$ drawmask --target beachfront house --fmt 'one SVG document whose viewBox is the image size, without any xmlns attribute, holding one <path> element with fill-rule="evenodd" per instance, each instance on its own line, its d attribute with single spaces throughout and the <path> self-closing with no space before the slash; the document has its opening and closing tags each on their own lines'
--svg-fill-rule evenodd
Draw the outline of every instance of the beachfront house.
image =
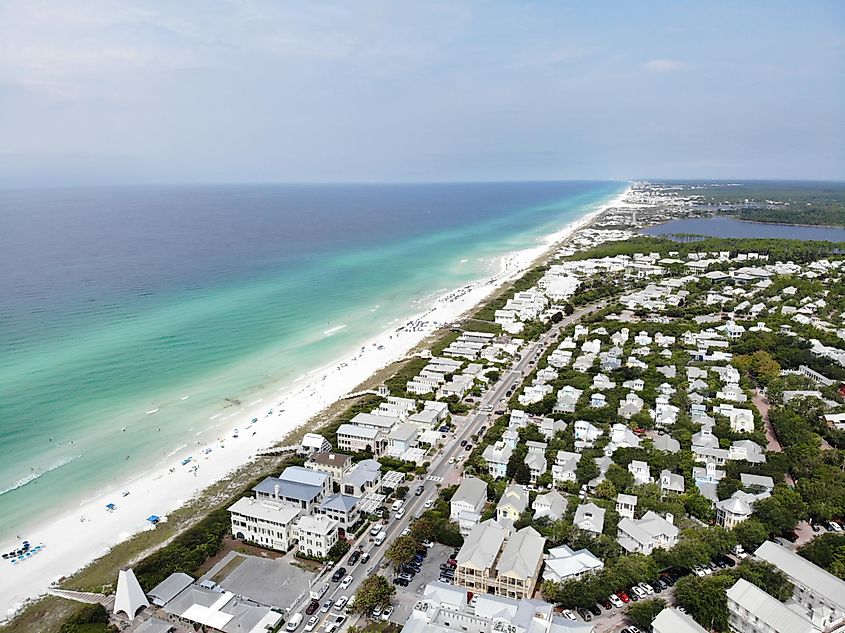
<svg viewBox="0 0 845 633">
<path fill-rule="evenodd" d="M 274 501 L 266 499 L 262 500 L 245 497 L 240 499 L 228 508 L 230 515 L 232 533 L 235 538 L 247 542 L 253 543 L 266 548 L 284 552 L 289 550 L 296 538 L 296 532 L 295 525 L 302 512 L 301 508 L 287 503 Z"/>
<path fill-rule="evenodd" d="M 377 489 L 380 484 L 382 479 L 381 472 L 381 467 L 378 461 L 374 460 L 362 460 L 349 472 L 340 480 L 340 492 L 345 495 L 349 495 L 360 498 Z"/>
<path fill-rule="evenodd" d="M 252 489 L 258 500 L 269 500 L 281 503 L 286 503 L 301 509 L 305 514 L 310 514 L 314 508 L 330 492 L 330 477 L 325 473 L 298 466 L 289 466 L 277 477 L 268 477 Z"/>
<path fill-rule="evenodd" d="M 352 459 L 349 455 L 329 452 L 321 452 L 312 454 L 305 463 L 305 467 L 310 469 L 328 474 L 330 478 L 330 485 L 340 481 L 351 469 L 353 464 Z"/>
</svg>

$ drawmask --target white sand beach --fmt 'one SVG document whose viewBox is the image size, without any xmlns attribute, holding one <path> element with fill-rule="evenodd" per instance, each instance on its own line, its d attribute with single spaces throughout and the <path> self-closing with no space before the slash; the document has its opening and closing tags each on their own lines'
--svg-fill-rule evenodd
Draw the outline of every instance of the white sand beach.
<svg viewBox="0 0 845 633">
<path fill-rule="evenodd" d="M 3 561 L 0 577 L 0 617 L 10 617 L 27 601 L 44 593 L 56 578 L 70 575 L 107 551 L 115 544 L 148 527 L 146 518 L 152 514 L 163 517 L 239 466 L 253 459 L 257 451 L 283 441 L 286 435 L 301 426 L 313 416 L 354 389 L 369 375 L 404 356 L 435 330 L 454 321 L 477 305 L 503 284 L 515 279 L 553 246 L 590 222 L 607 207 L 621 206 L 627 190 L 616 198 L 540 241 L 535 247 L 511 253 L 501 258 L 499 270 L 492 276 L 449 292 L 435 299 L 425 311 L 387 331 L 336 361 L 275 392 L 275 397 L 264 397 L 261 402 L 227 415 L 225 430 L 219 434 L 227 439 L 204 447 L 191 446 L 173 452 L 170 463 L 127 482 L 118 482 L 102 495 L 88 500 L 49 523 L 21 535 L 33 544 L 45 543 L 43 551 L 16 565 Z M 15 547 L 15 543 L 2 543 L 0 549 L 3 553 Z M 106 511 L 107 503 L 116 503 L 116 511 Z M 239 429 L 237 440 L 232 437 L 235 428 Z"/>
</svg>

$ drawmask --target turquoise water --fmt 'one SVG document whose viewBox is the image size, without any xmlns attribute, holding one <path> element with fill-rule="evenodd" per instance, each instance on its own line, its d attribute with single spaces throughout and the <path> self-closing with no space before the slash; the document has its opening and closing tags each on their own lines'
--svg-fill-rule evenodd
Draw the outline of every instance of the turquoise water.
<svg viewBox="0 0 845 633">
<path fill-rule="evenodd" d="M 2 193 L 0 209 L 3 275 L 0 279 L 0 342 L 5 350 L 0 359 L 0 540 L 18 531 L 19 527 L 151 467 L 202 433 L 212 434 L 235 400 L 246 405 L 351 351 L 392 324 L 419 311 L 438 294 L 490 274 L 497 256 L 536 244 L 536 239 L 565 225 L 624 189 L 619 183 L 524 183 L 475 185 L 221 187 L 110 189 Z"/>
</svg>

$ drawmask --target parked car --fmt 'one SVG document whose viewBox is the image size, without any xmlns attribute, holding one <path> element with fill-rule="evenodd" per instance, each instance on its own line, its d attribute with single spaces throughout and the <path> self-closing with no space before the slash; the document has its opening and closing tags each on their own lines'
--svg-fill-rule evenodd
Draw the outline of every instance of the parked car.
<svg viewBox="0 0 845 633">
<path fill-rule="evenodd" d="M 352 575 L 347 575 L 340 584 L 339 586 L 341 590 L 347 589 L 352 583 L 354 579 Z"/>
<path fill-rule="evenodd" d="M 380 617 L 382 610 L 382 606 L 378 605 L 373 608 L 372 613 L 373 617 L 376 618 Z"/>
<path fill-rule="evenodd" d="M 395 608 L 391 605 L 392 606 L 388 606 L 384 611 L 383 609 L 381 616 L 382 620 L 387 621 L 389 620 L 390 616 L 393 612 Z"/>
<path fill-rule="evenodd" d="M 602 606 L 605 610 L 609 610 L 613 608 L 613 604 L 610 600 L 606 600 L 601 603 Z M 618 602 L 618 597 L 617 600 Z"/>
<path fill-rule="evenodd" d="M 636 585 L 631 588 L 632 595 L 636 596 L 639 598 L 645 598 L 647 594 L 641 586 L 637 585 Z"/>
<path fill-rule="evenodd" d="M 312 599 L 307 606 L 305 611 L 307 615 L 312 615 L 319 609 L 320 605 L 319 601 L 315 599 Z"/>
<path fill-rule="evenodd" d="M 403 578 L 399 577 L 395 577 L 392 582 L 396 585 L 406 587 L 409 585 L 409 581 Z"/>
<path fill-rule="evenodd" d="M 621 591 L 616 594 L 623 603 L 627 603 L 630 601 L 630 597 L 626 592 L 622 591 Z"/>
<path fill-rule="evenodd" d="M 307 632 L 313 631 L 320 619 L 316 616 L 312 616 L 307 622 L 304 630 Z"/>
<path fill-rule="evenodd" d="M 831 521 L 827 523 L 827 528 L 831 531 L 838 532 L 842 531 L 842 530 L 841 526 L 837 523 L 833 521 Z"/>
<path fill-rule="evenodd" d="M 600 616 L 602 612 L 600 606 L 597 604 L 595 604 L 590 607 L 588 607 L 588 609 L 593 616 Z"/>
<path fill-rule="evenodd" d="M 651 595 L 654 591 L 652 586 L 648 583 L 647 582 L 643 582 L 638 585 L 642 591 L 644 591 L 647 595 Z"/>
<path fill-rule="evenodd" d="M 812 523 L 811 526 L 812 530 L 817 533 L 821 531 L 821 526 L 815 523 Z"/>
<path fill-rule="evenodd" d="M 577 611 L 578 613 L 585 622 L 587 622 L 591 621 L 592 617 L 591 612 L 588 610 L 583 608 L 579 608 Z"/>
<path fill-rule="evenodd" d="M 334 602 L 331 598 L 324 603 L 321 609 L 321 612 L 326 613 L 330 610 Z"/>
<path fill-rule="evenodd" d="M 785 531 L 783 535 L 786 539 L 792 543 L 795 543 L 799 538 L 798 534 L 793 530 L 787 530 L 789 531 Z"/>
<path fill-rule="evenodd" d="M 341 596 L 336 602 L 334 606 L 335 610 L 340 611 L 345 607 L 349 600 L 347 596 Z"/>
<path fill-rule="evenodd" d="M 624 605 L 623 601 L 617 595 L 611 594 L 608 598 L 610 604 L 617 608 L 622 608 Z"/>
<path fill-rule="evenodd" d="M 575 621 L 576 617 L 574 613 L 570 610 L 564 610 L 562 613 L 563 617 L 564 617 L 570 620 Z"/>
</svg>

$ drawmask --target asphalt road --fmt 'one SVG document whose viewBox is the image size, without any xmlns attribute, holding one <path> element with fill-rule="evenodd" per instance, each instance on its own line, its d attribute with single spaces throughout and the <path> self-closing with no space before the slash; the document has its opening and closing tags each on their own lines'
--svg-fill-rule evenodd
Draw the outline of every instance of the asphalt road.
<svg viewBox="0 0 845 633">
<path fill-rule="evenodd" d="M 404 503 L 405 513 L 401 519 L 396 519 L 393 513 L 384 527 L 387 535 L 381 546 L 374 546 L 368 529 L 352 545 L 350 552 L 359 547 L 372 556 L 366 564 L 347 565 L 348 555 L 337 565 L 318 575 L 312 586 L 316 587 L 328 582 L 331 587 L 320 599 L 321 604 L 330 599 L 336 602 L 342 596 L 351 597 L 365 578 L 375 573 L 379 573 L 389 567 L 383 556 L 390 543 L 424 511 L 424 505 L 427 500 L 435 500 L 438 495 L 437 483 L 459 474 L 463 462 L 456 461 L 450 465 L 449 460 L 465 453 L 465 448 L 460 445 L 463 440 L 468 440 L 485 424 L 489 425 L 495 417 L 494 413 L 483 413 L 479 411 L 486 405 L 492 405 L 496 409 L 509 390 L 519 385 L 534 366 L 532 362 L 556 340 L 559 330 L 577 321 L 583 316 L 604 306 L 604 301 L 578 309 L 554 326 L 537 340 L 528 344 L 514 365 L 503 373 L 499 381 L 489 390 L 482 395 L 475 412 L 466 417 L 464 423 L 454 431 L 455 435 L 432 459 L 428 474 L 422 479 L 418 478 L 408 483 L 411 492 Z M 348 588 L 341 590 L 340 583 L 330 583 L 331 574 L 339 567 L 347 567 L 347 575 L 353 575 L 353 581 Z M 310 599 L 307 595 L 292 607 L 285 620 L 289 620 L 297 611 L 303 614 L 303 623 L 296 631 L 304 630 L 304 626 L 310 617 L 304 613 Z M 321 619 L 314 631 L 322 631 L 327 615 L 318 610 L 316 615 Z M 413 492 L 420 483 L 424 486 L 424 493 L 417 497 Z M 344 625 L 344 629 L 356 621 L 359 616 L 352 615 Z M 341 613 L 332 608 L 329 615 Z"/>
</svg>

